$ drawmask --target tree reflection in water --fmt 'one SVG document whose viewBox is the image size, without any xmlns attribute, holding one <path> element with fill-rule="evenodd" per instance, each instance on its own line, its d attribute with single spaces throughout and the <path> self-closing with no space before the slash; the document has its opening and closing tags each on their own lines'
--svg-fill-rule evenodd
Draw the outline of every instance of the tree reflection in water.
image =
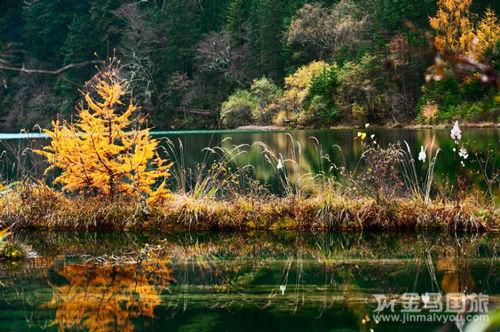
<svg viewBox="0 0 500 332">
<path fill-rule="evenodd" d="M 47 306 L 56 309 L 56 314 L 53 323 L 58 326 L 60 331 L 72 328 L 84 328 L 89 331 L 134 331 L 133 318 L 142 317 L 154 318 L 154 310 L 161 302 L 160 293 L 173 281 L 167 259 L 154 258 L 134 263 L 117 264 L 108 262 L 102 263 L 66 264 L 60 269 L 56 273 L 65 279 L 66 283 L 59 285 L 54 285 L 52 298 Z"/>
<path fill-rule="evenodd" d="M 116 331 L 179 329 L 210 315 L 210 323 L 214 330 L 233 330 L 238 321 L 256 316 L 290 326 L 291 332 L 296 321 L 329 325 L 335 322 L 343 327 L 356 330 L 374 328 L 372 313 L 377 306 L 373 294 L 386 294 L 397 299 L 406 292 L 439 292 L 443 294 L 460 292 L 489 294 L 492 308 L 499 300 L 497 235 L 465 235 L 461 237 L 446 237 L 429 234 L 321 234 L 305 236 L 295 233 L 279 232 L 275 233 L 217 234 L 203 234 L 150 235 L 143 238 L 119 238 L 115 244 L 105 238 L 89 239 L 68 236 L 43 240 L 37 236 L 19 238 L 34 247 L 41 257 L 27 261 L 15 269 L 0 268 L 0 330 L 9 326 L 5 321 L 10 319 L 35 329 L 49 328 L 63 330 Z M 9 308 L 16 308 L 18 317 L 9 317 Z M 385 330 L 378 324 L 376 330 Z"/>
</svg>

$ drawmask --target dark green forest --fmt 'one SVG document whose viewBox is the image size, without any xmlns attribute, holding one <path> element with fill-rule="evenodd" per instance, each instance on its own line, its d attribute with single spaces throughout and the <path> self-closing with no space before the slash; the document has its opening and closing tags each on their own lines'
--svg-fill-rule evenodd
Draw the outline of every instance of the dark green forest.
<svg viewBox="0 0 500 332">
<path fill-rule="evenodd" d="M 459 76 L 446 66 L 438 80 L 425 80 L 440 70 L 436 65 L 436 49 L 428 37 L 439 34 L 439 29 L 431 27 L 429 18 L 437 14 L 439 3 L 434 0 L 351 0 L 331 1 L 279 0 L 144 0 L 136 2 L 120 0 L 0 0 L 0 131 L 32 130 L 35 125 L 45 126 L 56 117 L 70 119 L 88 80 L 96 74 L 103 61 L 113 57 L 119 61 L 123 75 L 128 79 L 134 99 L 148 119 L 150 125 L 157 129 L 234 127 L 253 124 L 304 127 L 374 123 L 446 122 L 456 119 L 471 121 L 498 121 L 497 88 L 472 75 Z M 470 18 L 473 29 L 481 36 L 485 12 L 491 12 L 488 29 L 498 36 L 499 1 L 474 0 L 461 14 Z M 495 68 L 498 54 L 498 40 L 486 44 L 479 60 Z"/>
</svg>

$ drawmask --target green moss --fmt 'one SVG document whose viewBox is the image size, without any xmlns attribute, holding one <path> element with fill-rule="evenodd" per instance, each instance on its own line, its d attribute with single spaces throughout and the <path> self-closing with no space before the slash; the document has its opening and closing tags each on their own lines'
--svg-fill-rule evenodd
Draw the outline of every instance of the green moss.
<svg viewBox="0 0 500 332">
<path fill-rule="evenodd" d="M 26 254 L 25 253 L 23 248 L 19 245 L 15 243 L 9 242 L 4 242 L 0 247 L 0 259 L 13 260 L 18 260 L 24 258 Z"/>
</svg>

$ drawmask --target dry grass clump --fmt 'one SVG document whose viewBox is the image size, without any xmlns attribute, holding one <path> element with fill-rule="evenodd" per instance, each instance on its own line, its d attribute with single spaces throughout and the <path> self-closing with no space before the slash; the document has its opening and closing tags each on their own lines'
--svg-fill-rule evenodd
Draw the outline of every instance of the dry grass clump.
<svg viewBox="0 0 500 332">
<path fill-rule="evenodd" d="M 100 197 L 66 196 L 42 184 L 18 186 L 0 196 L 0 218 L 4 226 L 15 224 L 16 228 L 31 228 L 57 230 L 77 230 L 86 231 L 93 230 L 116 231 L 139 230 L 254 230 L 284 229 L 295 230 L 337 230 L 348 231 L 371 230 L 400 230 L 494 231 L 499 229 L 500 223 L 498 212 L 493 207 L 482 206 L 471 197 L 458 203 L 449 201 L 427 203 L 411 198 L 402 198 L 389 201 L 378 201 L 369 197 L 354 198 L 340 195 L 326 194 L 303 197 L 298 196 L 282 197 L 270 196 L 263 198 L 243 196 L 228 200 L 211 197 L 196 198 L 190 195 L 178 194 L 164 203 L 146 207 L 139 202 L 124 199 L 111 201 Z"/>
<path fill-rule="evenodd" d="M 35 228 L 65 230 L 123 230 L 127 228 L 127 224 L 132 223 L 136 218 L 136 211 L 139 205 L 131 201 L 112 201 L 98 197 L 68 196 L 56 191 L 41 183 L 31 185 L 23 184 L 0 196 L 0 216 L 4 224 L 15 224 L 15 228 Z"/>
</svg>

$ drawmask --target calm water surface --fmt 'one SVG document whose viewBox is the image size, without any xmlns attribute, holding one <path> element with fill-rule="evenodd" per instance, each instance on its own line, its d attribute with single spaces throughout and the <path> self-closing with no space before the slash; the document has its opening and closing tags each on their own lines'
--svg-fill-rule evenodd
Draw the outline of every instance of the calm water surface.
<svg viewBox="0 0 500 332">
<path fill-rule="evenodd" d="M 206 147 L 220 146 L 226 148 L 240 144 L 245 152 L 235 161 L 241 165 L 252 165 L 252 175 L 262 182 L 275 184 L 276 173 L 263 156 L 261 146 L 254 143 L 259 142 L 265 143 L 277 155 L 281 154 L 285 158 L 291 158 L 294 152 L 302 173 L 316 174 L 330 170 L 332 163 L 339 167 L 345 167 L 352 170 L 358 163 L 363 150 L 359 140 L 353 140 L 359 130 L 343 129 L 326 129 L 322 130 L 297 130 L 272 132 L 268 131 L 236 131 L 232 130 L 212 131 L 156 132 L 157 137 L 173 141 L 178 154 L 182 155 L 181 161 L 175 160 L 178 165 L 182 163 L 186 167 L 194 168 L 208 158 L 210 153 L 205 150 Z M 392 143 L 407 141 L 416 159 L 421 146 L 430 146 L 434 138 L 434 151 L 440 148 L 436 166 L 436 182 L 445 185 L 453 185 L 459 173 L 480 189 L 484 191 L 484 181 L 478 159 L 484 163 L 489 158 L 488 168 L 498 168 L 500 157 L 498 150 L 500 139 L 500 128 L 474 129 L 464 129 L 462 142 L 468 151 L 469 155 L 464 168 L 460 166 L 457 155 L 453 150 L 455 146 L 451 138 L 449 129 L 423 129 L 417 130 L 403 129 L 369 128 L 365 130 L 369 136 L 374 135 L 374 139 L 382 146 Z M 44 172 L 40 165 L 39 158 L 33 156 L 30 150 L 25 151 L 25 147 L 38 148 L 48 143 L 46 139 L 40 138 L 35 134 L 23 135 L 15 134 L 0 134 L 0 152 L 5 151 L 0 161 L 0 170 L 4 177 L 16 178 L 19 174 L 15 165 L 28 165 L 24 168 L 35 168 L 39 174 Z M 328 155 L 329 161 L 319 155 Z"/>
<path fill-rule="evenodd" d="M 386 294 L 398 298 L 405 293 L 439 292 L 444 295 L 458 292 L 489 294 L 489 310 L 500 304 L 499 236 L 495 234 L 446 237 L 429 234 L 410 235 L 360 234 L 337 234 L 303 235 L 288 233 L 208 234 L 134 235 L 101 234 L 66 234 L 18 233 L 15 239 L 31 251 L 31 258 L 17 263 L 0 262 L 0 331 L 47 331 L 64 330 L 109 331 L 352 331 L 458 331 L 454 323 L 374 323 L 373 311 L 377 306 L 373 294 Z M 400 298 L 395 307 L 395 312 L 402 317 Z M 454 318 L 457 314 L 447 313 Z"/>
</svg>

